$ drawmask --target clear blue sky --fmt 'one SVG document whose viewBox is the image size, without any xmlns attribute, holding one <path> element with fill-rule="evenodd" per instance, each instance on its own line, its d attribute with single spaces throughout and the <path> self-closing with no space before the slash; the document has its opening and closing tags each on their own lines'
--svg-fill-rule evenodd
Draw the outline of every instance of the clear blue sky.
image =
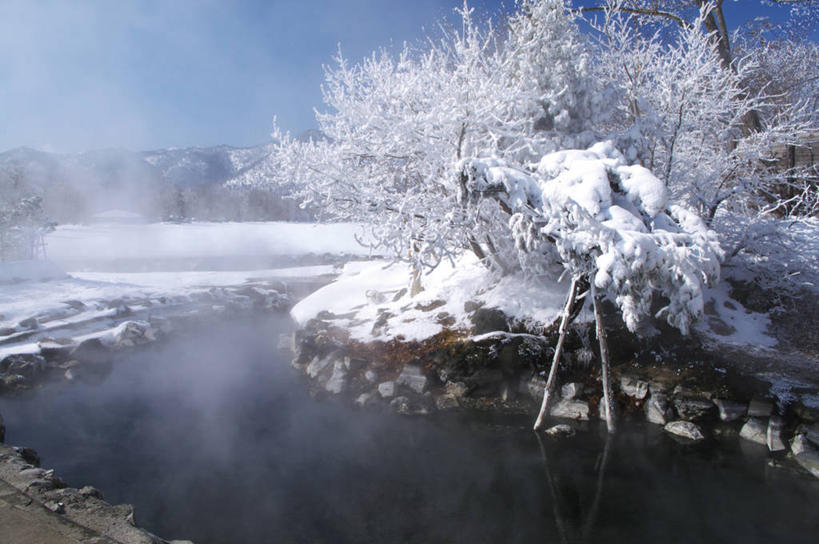
<svg viewBox="0 0 819 544">
<path fill-rule="evenodd" d="M 419 39 L 425 27 L 432 30 L 443 17 L 450 17 L 463 0 L 63 0 L 0 0 L 0 151 L 24 145 L 46 150 L 69 152 L 108 147 L 139 149 L 213 145 L 223 143 L 240 146 L 268 142 L 274 114 L 285 129 L 298 133 L 314 126 L 313 109 L 321 100 L 322 64 L 329 63 L 339 43 L 348 58 L 358 59 L 376 48 Z M 726 8 L 729 18 L 746 20 L 762 11 L 754 0 L 729 3 Z M 501 0 L 471 0 L 478 9 L 495 13 L 501 7 Z"/>
</svg>

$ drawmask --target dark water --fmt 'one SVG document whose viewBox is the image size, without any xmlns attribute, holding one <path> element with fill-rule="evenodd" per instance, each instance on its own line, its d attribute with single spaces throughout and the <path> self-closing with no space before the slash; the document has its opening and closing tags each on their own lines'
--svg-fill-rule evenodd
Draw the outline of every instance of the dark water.
<svg viewBox="0 0 819 544">
<path fill-rule="evenodd" d="M 503 427 L 463 417 L 416 419 L 366 413 L 308 398 L 288 364 L 274 351 L 278 333 L 291 327 L 286 320 L 231 324 L 118 360 L 102 383 L 54 383 L 27 398 L 0 398 L 0 411 L 7 422 L 7 442 L 38 449 L 46 467 L 54 468 L 72 486 L 91 484 L 101 489 L 110 503 L 134 503 L 137 523 L 164 537 L 191 539 L 197 543 L 496 542 L 816 542 L 818 528 L 819 485 L 787 470 L 767 467 L 762 448 L 693 448 L 680 446 L 657 429 L 628 424 L 608 443 L 597 427 L 568 440 L 539 442 L 525 421 Z"/>
</svg>

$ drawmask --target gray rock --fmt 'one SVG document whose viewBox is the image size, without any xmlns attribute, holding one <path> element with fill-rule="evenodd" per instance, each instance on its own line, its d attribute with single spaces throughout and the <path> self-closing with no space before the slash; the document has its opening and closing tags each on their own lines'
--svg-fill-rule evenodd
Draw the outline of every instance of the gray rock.
<svg viewBox="0 0 819 544">
<path fill-rule="evenodd" d="M 451 395 L 457 399 L 463 398 L 467 394 L 468 390 L 467 386 L 462 382 L 447 382 L 445 385 L 445 389 L 447 394 Z"/>
<path fill-rule="evenodd" d="M 26 353 L 28 354 L 19 354 L 9 355 L 0 361 L 0 372 L 4 372 L 8 377 L 13 376 L 22 376 L 23 381 L 31 380 L 37 377 L 45 371 L 46 367 L 46 362 L 44 358 L 38 354 Z M 15 383 L 21 381 L 15 379 Z"/>
<path fill-rule="evenodd" d="M 458 398 L 454 395 L 450 393 L 446 393 L 435 398 L 435 405 L 438 410 L 447 410 L 459 408 L 460 404 Z"/>
<path fill-rule="evenodd" d="M 815 445 L 819 446 L 819 423 L 814 423 L 810 425 L 805 425 L 801 426 L 807 439 Z"/>
<path fill-rule="evenodd" d="M 684 420 L 691 421 L 698 420 L 706 417 L 712 413 L 715 407 L 712 401 L 703 399 L 688 397 L 679 397 L 674 399 L 674 406 L 680 418 Z"/>
<path fill-rule="evenodd" d="M 363 408 L 372 405 L 376 400 L 374 392 L 364 392 L 357 397 L 354 402 L 356 405 Z"/>
<path fill-rule="evenodd" d="M 795 456 L 796 461 L 804 468 L 814 476 L 819 478 L 819 452 L 811 450 L 812 451 L 805 451 Z"/>
<path fill-rule="evenodd" d="M 94 497 L 101 500 L 104 499 L 102 492 L 96 488 L 92 486 L 84 486 L 79 490 L 79 494 L 84 497 Z"/>
<path fill-rule="evenodd" d="M 472 334 L 477 335 L 498 331 L 508 331 L 509 327 L 506 314 L 497 308 L 478 308 L 470 318 L 473 324 Z"/>
<path fill-rule="evenodd" d="M 21 321 L 16 325 L 19 330 L 33 330 L 38 329 L 40 325 L 38 319 L 34 317 L 30 317 Z"/>
<path fill-rule="evenodd" d="M 565 384 L 561 387 L 561 397 L 568 400 L 577 398 L 578 396 L 582 394 L 584 387 L 583 383 L 573 382 Z"/>
<path fill-rule="evenodd" d="M 333 362 L 333 356 L 329 355 L 322 358 L 316 357 L 307 365 L 306 372 L 307 376 L 314 379 L 323 371 Z"/>
<path fill-rule="evenodd" d="M 34 449 L 26 447 L 13 447 L 12 449 L 25 461 L 29 464 L 39 468 L 41 461 L 38 453 Z"/>
<path fill-rule="evenodd" d="M 622 392 L 629 397 L 639 400 L 645 399 L 649 391 L 649 383 L 629 376 L 622 376 L 620 379 L 620 387 Z"/>
<path fill-rule="evenodd" d="M 343 361 L 336 361 L 334 365 L 333 371 L 330 377 L 325 384 L 325 390 L 332 394 L 341 394 L 346 388 L 346 379 L 347 373 Z"/>
<path fill-rule="evenodd" d="M 557 437 L 569 437 L 575 435 L 575 430 L 571 426 L 564 424 L 560 424 L 550 427 L 543 432 L 548 436 Z"/>
<path fill-rule="evenodd" d="M 464 310 L 466 313 L 470 313 L 474 312 L 480 308 L 484 304 L 481 302 L 470 300 L 464 303 Z"/>
<path fill-rule="evenodd" d="M 550 410 L 550 414 L 555 417 L 565 418 L 579 420 L 589 420 L 589 407 L 588 402 L 579 400 L 569 399 L 560 399 L 553 404 Z"/>
<path fill-rule="evenodd" d="M 689 421 L 678 421 L 680 420 L 667 423 L 664 427 L 665 431 L 677 436 L 694 441 L 703 440 L 705 437 L 700 427 L 694 423 Z"/>
<path fill-rule="evenodd" d="M 719 412 L 719 416 L 722 421 L 729 422 L 737 420 L 745 416 L 747 412 L 747 404 L 735 402 L 724 399 L 715 399 L 714 403 L 717 407 Z"/>
<path fill-rule="evenodd" d="M 401 372 L 395 381 L 396 384 L 407 387 L 416 393 L 422 394 L 426 388 L 427 384 L 427 378 L 421 372 L 420 366 L 412 365 L 405 365 Z"/>
<path fill-rule="evenodd" d="M 376 373 L 371 370 L 367 370 L 364 374 L 364 377 L 368 382 L 373 383 L 377 378 L 377 377 Z"/>
<path fill-rule="evenodd" d="M 668 403 L 664 394 L 652 394 L 649 398 L 644 407 L 646 415 L 646 418 L 649 422 L 660 425 L 665 425 L 668 421 Z"/>
<path fill-rule="evenodd" d="M 387 381 L 379 384 L 377 389 L 379 394 L 382 398 L 392 398 L 395 394 L 395 381 Z"/>
<path fill-rule="evenodd" d="M 787 448 L 783 439 L 783 428 L 784 424 L 782 420 L 779 416 L 771 416 L 769 420 L 766 435 L 766 440 L 769 450 L 773 452 L 786 450 Z"/>
<path fill-rule="evenodd" d="M 797 455 L 806 451 L 814 451 L 815 448 L 812 445 L 808 440 L 804 434 L 798 434 L 793 437 L 790 443 L 792 454 Z"/>
<path fill-rule="evenodd" d="M 16 387 L 25 386 L 26 382 L 26 378 L 24 376 L 17 374 L 10 374 L 6 373 L 0 380 L 0 391 L 5 388 L 8 389 L 12 389 Z"/>
<path fill-rule="evenodd" d="M 67 360 L 76 346 L 75 342 L 69 338 L 45 338 L 38 341 L 40 352 L 47 360 L 57 362 L 62 362 Z"/>
<path fill-rule="evenodd" d="M 743 426 L 740 431 L 740 437 L 753 442 L 763 445 L 767 445 L 767 425 L 763 418 L 751 417 Z"/>
<path fill-rule="evenodd" d="M 344 359 L 345 366 L 348 370 L 355 371 L 359 370 L 367 366 L 367 361 L 364 359 L 346 356 Z"/>
<path fill-rule="evenodd" d="M 127 348 L 146 343 L 156 340 L 156 336 L 148 322 L 142 321 L 125 321 L 116 327 L 113 331 L 113 339 L 111 345 L 112 349 L 118 349 Z"/>
<path fill-rule="evenodd" d="M 759 417 L 763 418 L 768 417 L 772 414 L 773 410 L 773 404 L 767 401 L 755 398 L 751 400 L 747 412 L 749 417 Z"/>
<path fill-rule="evenodd" d="M 48 501 L 43 504 L 47 509 L 58 514 L 65 514 L 65 505 L 61 502 L 52 501 Z"/>
</svg>

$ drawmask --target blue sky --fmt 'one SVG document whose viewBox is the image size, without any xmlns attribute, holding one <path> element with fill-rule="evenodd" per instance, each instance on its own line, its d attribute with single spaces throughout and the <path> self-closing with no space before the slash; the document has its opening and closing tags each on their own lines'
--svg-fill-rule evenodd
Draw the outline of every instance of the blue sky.
<svg viewBox="0 0 819 544">
<path fill-rule="evenodd" d="M 461 0 L 256 0 L 234 1 L 202 0 L 0 0 L 0 127 L 0 151 L 24 145 L 46 150 L 70 152 L 109 147 L 140 149 L 228 144 L 242 146 L 268 141 L 274 114 L 285 129 L 298 133 L 314 126 L 312 110 L 321 100 L 322 64 L 330 63 L 339 43 L 348 58 L 358 59 L 376 48 L 418 39 L 461 4 Z M 725 7 L 730 20 L 751 18 L 761 10 L 753 0 L 741 0 Z M 474 0 L 470 3 L 482 11 L 498 12 L 501 0 Z"/>
</svg>

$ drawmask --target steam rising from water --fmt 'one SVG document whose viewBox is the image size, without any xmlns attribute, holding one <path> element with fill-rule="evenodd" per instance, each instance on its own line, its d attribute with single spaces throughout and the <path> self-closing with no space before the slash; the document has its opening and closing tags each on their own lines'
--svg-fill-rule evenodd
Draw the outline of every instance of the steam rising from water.
<svg viewBox="0 0 819 544">
<path fill-rule="evenodd" d="M 8 425 L 7 441 L 39 449 L 46 467 L 54 468 L 73 486 L 96 485 L 111 503 L 134 502 L 137 522 L 163 537 L 192 539 L 199 544 L 245 542 L 558 542 L 562 533 L 569 541 L 639 541 L 688 542 L 714 539 L 727 542 L 806 541 L 816 530 L 813 512 L 819 491 L 783 472 L 765 472 L 764 455 L 685 450 L 658 430 L 624 426 L 610 446 L 607 465 L 601 461 L 603 442 L 595 432 L 581 433 L 573 439 L 546 443 L 543 454 L 529 429 L 529 418 L 499 429 L 471 418 L 415 419 L 353 410 L 340 403 L 316 401 L 308 396 L 285 358 L 274 351 L 279 334 L 293 328 L 286 318 L 227 324 L 118 360 L 101 383 L 51 383 L 29 398 L 0 398 L 0 409 Z M 581 535 L 589 524 L 588 540 Z"/>
</svg>

